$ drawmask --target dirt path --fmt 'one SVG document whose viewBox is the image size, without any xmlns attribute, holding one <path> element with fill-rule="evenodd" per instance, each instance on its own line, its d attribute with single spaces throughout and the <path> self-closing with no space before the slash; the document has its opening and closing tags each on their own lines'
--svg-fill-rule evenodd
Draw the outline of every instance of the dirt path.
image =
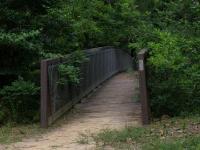
<svg viewBox="0 0 200 150">
<path fill-rule="evenodd" d="M 35 138 L 25 139 L 21 142 L 10 145 L 7 149 L 12 150 L 67 150 L 91 150 L 95 149 L 95 144 L 90 144 L 86 145 L 80 144 L 76 141 L 79 139 L 81 133 L 96 133 L 100 130 L 108 128 L 114 129 L 118 129 L 130 125 L 135 126 L 139 126 L 140 124 L 141 115 L 140 104 L 136 102 L 138 85 L 137 75 L 135 74 L 131 76 L 127 73 L 122 73 L 115 76 L 109 80 L 105 83 L 99 88 L 89 97 L 75 107 L 75 109 L 66 115 L 57 123 L 62 125 L 61 126 L 43 135 L 39 138 Z"/>
</svg>

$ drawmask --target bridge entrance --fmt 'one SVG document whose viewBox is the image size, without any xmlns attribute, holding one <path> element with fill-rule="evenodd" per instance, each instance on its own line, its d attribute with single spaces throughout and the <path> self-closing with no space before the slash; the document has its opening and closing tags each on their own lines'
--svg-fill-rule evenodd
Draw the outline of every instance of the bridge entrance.
<svg viewBox="0 0 200 150">
<path fill-rule="evenodd" d="M 133 59 L 129 54 L 122 50 L 111 47 L 100 47 L 102 48 L 91 49 L 84 51 L 86 55 L 89 60 L 81 65 L 81 79 L 79 85 L 71 85 L 67 83 L 61 87 L 56 83 L 59 81 L 60 75 L 58 70 L 59 64 L 67 64 L 69 56 L 63 58 L 44 60 L 41 63 L 41 126 L 46 127 L 54 122 L 58 118 L 68 110 L 69 110 L 100 85 L 113 76 L 128 69 L 133 67 Z M 123 105 L 129 106 L 127 101 L 131 104 L 131 95 L 128 95 L 127 91 L 134 94 L 134 90 L 130 87 L 125 86 L 131 86 L 133 79 L 127 79 L 121 80 L 120 77 L 125 78 L 125 75 L 118 75 L 113 79 L 116 79 L 110 86 L 114 86 L 110 89 L 108 87 L 108 91 L 110 91 L 110 96 L 113 95 L 113 100 L 112 98 L 108 99 L 102 93 L 102 98 L 105 106 L 109 105 L 113 105 L 113 107 L 117 107 L 118 110 L 122 109 L 126 109 Z M 118 100 L 121 105 L 115 105 L 114 103 L 118 104 Z M 117 81 L 117 77 L 119 78 L 119 81 Z M 97 101 L 96 103 L 101 102 Z M 134 107 L 131 108 L 134 110 Z"/>
</svg>

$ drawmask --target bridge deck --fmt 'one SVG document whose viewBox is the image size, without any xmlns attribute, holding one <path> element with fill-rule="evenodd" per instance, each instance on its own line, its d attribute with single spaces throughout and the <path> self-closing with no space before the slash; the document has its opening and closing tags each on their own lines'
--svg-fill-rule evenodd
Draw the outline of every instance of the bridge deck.
<svg viewBox="0 0 200 150">
<path fill-rule="evenodd" d="M 125 73 L 122 73 L 115 76 L 111 79 L 104 83 L 102 87 L 98 88 L 90 97 L 85 100 L 80 104 L 76 106 L 78 113 L 75 117 L 76 118 L 85 123 L 88 123 L 101 124 L 101 127 L 108 128 L 112 127 L 113 128 L 126 125 L 134 125 L 138 124 L 138 119 L 140 119 L 140 108 L 139 103 L 136 103 L 138 84 L 138 82 L 135 75 L 131 77 L 130 75 Z"/>
<path fill-rule="evenodd" d="M 80 150 L 91 149 L 95 145 L 81 145 L 76 142 L 78 137 L 80 133 L 95 133 L 102 129 L 110 128 L 113 129 L 118 129 L 122 127 L 129 126 L 137 126 L 141 124 L 141 109 L 140 104 L 136 101 L 138 98 L 138 83 L 137 74 L 135 73 L 131 75 L 127 73 L 122 73 L 115 76 L 107 81 L 93 93 L 79 104 L 69 113 L 62 118 L 57 124 L 60 124 L 61 126 L 54 129 L 50 132 L 46 134 L 42 135 L 42 137 L 38 139 L 29 139 L 19 143 L 12 145 L 16 148 L 29 150 L 30 149 L 38 149 L 42 150 L 55 149 L 53 148 L 60 149 L 74 150 L 76 149 Z"/>
</svg>

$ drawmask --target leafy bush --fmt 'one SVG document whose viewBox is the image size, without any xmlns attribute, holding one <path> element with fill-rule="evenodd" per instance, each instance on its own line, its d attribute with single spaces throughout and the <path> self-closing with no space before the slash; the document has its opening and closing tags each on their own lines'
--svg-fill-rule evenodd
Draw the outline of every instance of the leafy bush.
<svg viewBox="0 0 200 150">
<path fill-rule="evenodd" d="M 80 81 L 79 74 L 80 76 L 80 71 L 78 67 L 73 67 L 75 66 L 62 64 L 60 65 L 59 65 L 58 69 L 60 76 L 60 78 L 58 82 L 59 85 L 63 85 L 69 82 L 69 83 L 78 84 Z"/>
<path fill-rule="evenodd" d="M 153 116 L 159 117 L 166 114 L 172 116 L 188 113 L 200 113 L 199 109 L 200 105 L 200 58 L 200 41 L 199 37 L 200 33 L 200 24 L 199 20 L 200 8 L 200 4 L 198 0 L 189 1 L 189 0 L 184 1 L 180 0 L 171 1 L 165 0 L 153 0 L 148 2 L 141 0 L 136 0 L 139 10 L 142 12 L 140 18 L 140 25 L 134 33 L 135 40 L 129 41 L 129 48 L 134 50 L 137 49 L 139 50 L 145 47 L 149 48 L 148 71 L 148 82 Z"/>
<path fill-rule="evenodd" d="M 37 30 L 35 31 L 24 32 L 18 33 L 9 33 L 4 31 L 0 32 L 0 49 L 1 47 L 0 56 L 1 63 L 0 68 L 1 66 L 0 74 L 4 75 L 11 74 L 17 75 L 30 71 L 30 67 L 32 67 L 33 63 L 36 62 L 40 54 L 41 47 L 40 43 L 37 43 L 33 41 L 36 39 L 40 32 Z"/>
<path fill-rule="evenodd" d="M 97 135 L 83 134 L 81 139 L 82 141 L 91 138 L 95 141 L 98 148 L 102 149 L 106 149 L 108 146 L 114 149 L 127 149 L 156 150 L 181 150 L 185 149 L 190 150 L 196 150 L 200 148 L 200 141 L 199 130 L 195 130 L 190 126 L 198 126 L 200 119 L 198 114 L 197 116 L 177 117 L 162 120 L 154 122 L 150 125 L 145 127 L 127 127 L 123 129 L 119 130 L 109 130 L 109 129 L 101 131 Z"/>
<path fill-rule="evenodd" d="M 19 79 L 15 81 L 9 86 L 4 86 L 0 91 L 0 95 L 1 99 L 0 106 L 4 108 L 0 111 L 0 121 L 4 121 L 9 120 L 17 122 L 21 122 L 32 121 L 38 117 L 39 100 L 35 100 L 38 98 L 38 93 L 39 87 L 29 81 L 24 81 L 23 79 Z"/>
<path fill-rule="evenodd" d="M 87 57 L 86 57 L 84 52 L 80 51 L 76 51 L 71 54 L 67 56 L 68 57 L 64 59 L 67 59 L 67 63 L 63 64 L 61 64 L 58 66 L 58 70 L 60 77 L 58 83 L 59 85 L 63 85 L 67 83 L 73 84 L 77 84 L 80 83 L 80 70 L 81 64 L 89 60 L 88 59 Z"/>
<path fill-rule="evenodd" d="M 179 115 L 184 112 L 191 113 L 197 112 L 200 113 L 200 77 L 200 63 L 199 56 L 200 58 L 199 47 L 196 46 L 200 39 L 187 39 L 178 35 L 173 34 L 166 32 L 157 31 L 158 41 L 149 43 L 150 53 L 150 58 L 148 59 L 149 75 L 149 84 L 151 100 L 152 111 L 155 116 L 160 116 L 166 114 L 173 116 L 175 115 Z"/>
</svg>

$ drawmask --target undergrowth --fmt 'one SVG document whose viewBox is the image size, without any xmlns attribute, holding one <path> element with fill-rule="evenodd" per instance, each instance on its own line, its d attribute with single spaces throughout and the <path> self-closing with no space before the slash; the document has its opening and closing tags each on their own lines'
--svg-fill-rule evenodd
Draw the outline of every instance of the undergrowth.
<svg viewBox="0 0 200 150">
<path fill-rule="evenodd" d="M 200 149 L 200 117 L 196 117 L 174 118 L 155 121 L 149 126 L 141 127 L 127 127 L 121 130 L 114 130 L 106 129 L 97 134 L 90 135 L 95 142 L 97 149 L 104 149 L 108 147 L 111 147 L 115 149 L 128 149 L 132 150 L 132 149 L 155 150 L 159 149 L 160 150 L 181 150 L 185 149 L 190 150 L 196 150 Z M 85 137 L 89 137 L 85 135 Z"/>
</svg>

